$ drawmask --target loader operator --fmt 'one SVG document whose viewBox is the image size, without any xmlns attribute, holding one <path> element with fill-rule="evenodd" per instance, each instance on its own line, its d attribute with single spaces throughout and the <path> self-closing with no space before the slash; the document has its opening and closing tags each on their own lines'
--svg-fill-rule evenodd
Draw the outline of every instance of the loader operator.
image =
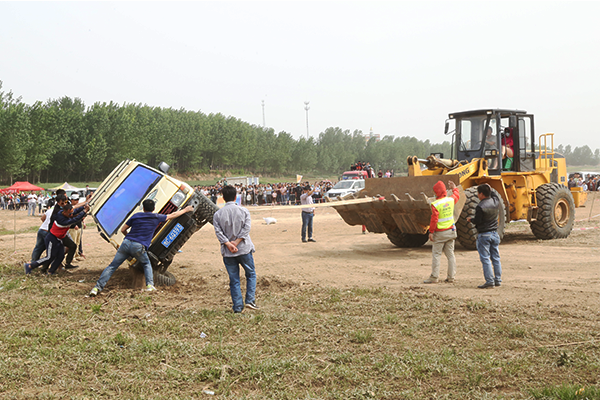
<svg viewBox="0 0 600 400">
<path fill-rule="evenodd" d="M 449 188 L 453 191 L 452 195 L 448 198 L 446 187 L 442 181 L 438 181 L 433 188 L 436 198 L 431 204 L 431 208 L 432 214 L 430 224 L 429 240 L 433 243 L 432 250 L 432 271 L 430 277 L 423 282 L 427 284 L 437 283 L 439 278 L 440 268 L 440 261 L 442 252 L 445 254 L 448 261 L 448 266 L 447 277 L 445 282 L 450 283 L 454 282 L 456 270 L 456 263 L 454 253 L 454 248 L 455 240 L 457 236 L 454 218 L 454 207 L 459 198 L 459 191 L 454 182 L 449 181 Z"/>
</svg>

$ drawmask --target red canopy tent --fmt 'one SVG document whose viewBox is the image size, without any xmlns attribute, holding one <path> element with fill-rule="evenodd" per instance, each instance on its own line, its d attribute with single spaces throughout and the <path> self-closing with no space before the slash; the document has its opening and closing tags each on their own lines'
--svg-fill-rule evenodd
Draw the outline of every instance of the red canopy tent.
<svg viewBox="0 0 600 400">
<path fill-rule="evenodd" d="M 20 181 L 22 182 L 16 182 L 11 186 L 2 190 L 3 192 L 8 193 L 14 193 L 20 191 L 43 191 L 44 189 L 25 181 Z"/>
</svg>

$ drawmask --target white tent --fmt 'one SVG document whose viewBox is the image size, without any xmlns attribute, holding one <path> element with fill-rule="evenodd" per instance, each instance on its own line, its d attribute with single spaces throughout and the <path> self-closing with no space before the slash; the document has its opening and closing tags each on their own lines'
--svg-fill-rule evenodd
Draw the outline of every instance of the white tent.
<svg viewBox="0 0 600 400">
<path fill-rule="evenodd" d="M 61 185 L 57 187 L 49 189 L 53 191 L 60 189 L 64 189 L 66 191 L 75 190 L 79 189 L 78 188 L 65 182 Z"/>
</svg>

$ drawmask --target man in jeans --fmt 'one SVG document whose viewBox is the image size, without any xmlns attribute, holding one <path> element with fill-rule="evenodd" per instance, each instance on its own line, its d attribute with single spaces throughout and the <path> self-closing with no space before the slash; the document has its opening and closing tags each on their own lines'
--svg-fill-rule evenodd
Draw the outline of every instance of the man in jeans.
<svg viewBox="0 0 600 400">
<path fill-rule="evenodd" d="M 478 231 L 477 248 L 483 268 L 484 277 L 486 282 L 477 288 L 484 289 L 493 288 L 496 286 L 501 286 L 501 265 L 498 247 L 500 242 L 500 238 L 497 232 L 498 224 L 500 199 L 488 184 L 482 184 L 477 187 L 478 195 L 480 202 L 477 206 L 474 218 L 467 217 L 467 221 L 474 223 Z"/>
<path fill-rule="evenodd" d="M 301 238 L 303 243 L 310 242 L 317 242 L 312 238 L 313 232 L 313 222 L 314 212 L 315 208 L 309 206 L 314 204 L 312 196 L 314 190 L 308 184 L 303 188 L 303 192 L 300 198 L 302 205 L 308 205 L 309 207 L 302 207 L 302 221 Z M 307 230 L 308 232 L 308 241 L 307 238 Z"/>
<path fill-rule="evenodd" d="M 193 211 L 193 207 L 189 206 L 184 209 L 178 211 L 167 215 L 153 213 L 155 207 L 155 203 L 152 199 L 143 200 L 143 212 L 139 212 L 130 217 L 126 224 L 122 225 L 121 232 L 125 236 L 112 262 L 102 273 L 95 286 L 90 292 L 90 296 L 96 296 L 99 292 L 103 290 L 112 275 L 119 267 L 123 262 L 129 258 L 134 258 L 142 265 L 145 275 L 147 291 L 154 291 L 153 274 L 151 263 L 147 254 L 147 250 L 151 243 L 152 238 L 156 229 L 160 223 L 179 217 L 185 213 Z"/>
<path fill-rule="evenodd" d="M 445 282 L 450 283 L 454 282 L 456 270 L 456 263 L 454 253 L 454 246 L 457 235 L 454 220 L 454 208 L 455 204 L 459 199 L 459 191 L 454 182 L 449 180 L 449 187 L 453 192 L 452 196 L 447 196 L 446 186 L 442 181 L 438 181 L 433 188 L 436 198 L 431 204 L 432 215 L 430 222 L 430 227 L 429 240 L 433 242 L 432 251 L 432 271 L 430 277 L 423 282 L 427 284 L 437 283 L 439 278 L 441 254 L 443 252 L 448 260 L 448 266 L 447 277 Z"/>
<path fill-rule="evenodd" d="M 230 283 L 230 291 L 232 299 L 234 313 L 241 313 L 244 308 L 244 303 L 241 290 L 240 279 L 240 264 L 245 272 L 246 284 L 245 307 L 254 310 L 259 309 L 255 302 L 256 282 L 256 272 L 252 253 L 256 251 L 250 237 L 251 221 L 250 213 L 247 209 L 236 204 L 236 188 L 229 185 L 222 188 L 222 194 L 226 204 L 213 215 L 213 224 L 217 238 L 221 244 L 221 252 L 224 264 L 228 272 Z"/>
</svg>

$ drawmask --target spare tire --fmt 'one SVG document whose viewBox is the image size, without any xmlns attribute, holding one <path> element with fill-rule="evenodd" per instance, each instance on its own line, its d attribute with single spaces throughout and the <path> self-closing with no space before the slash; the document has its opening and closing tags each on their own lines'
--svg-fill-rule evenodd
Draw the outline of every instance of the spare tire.
<svg viewBox="0 0 600 400">
<path fill-rule="evenodd" d="M 213 220 L 214 213 L 219 210 L 218 206 L 205 196 L 199 191 L 195 191 L 196 199 L 199 203 L 194 212 L 194 217 L 199 225 L 198 229 L 204 225 L 208 222 L 212 224 Z"/>
</svg>

